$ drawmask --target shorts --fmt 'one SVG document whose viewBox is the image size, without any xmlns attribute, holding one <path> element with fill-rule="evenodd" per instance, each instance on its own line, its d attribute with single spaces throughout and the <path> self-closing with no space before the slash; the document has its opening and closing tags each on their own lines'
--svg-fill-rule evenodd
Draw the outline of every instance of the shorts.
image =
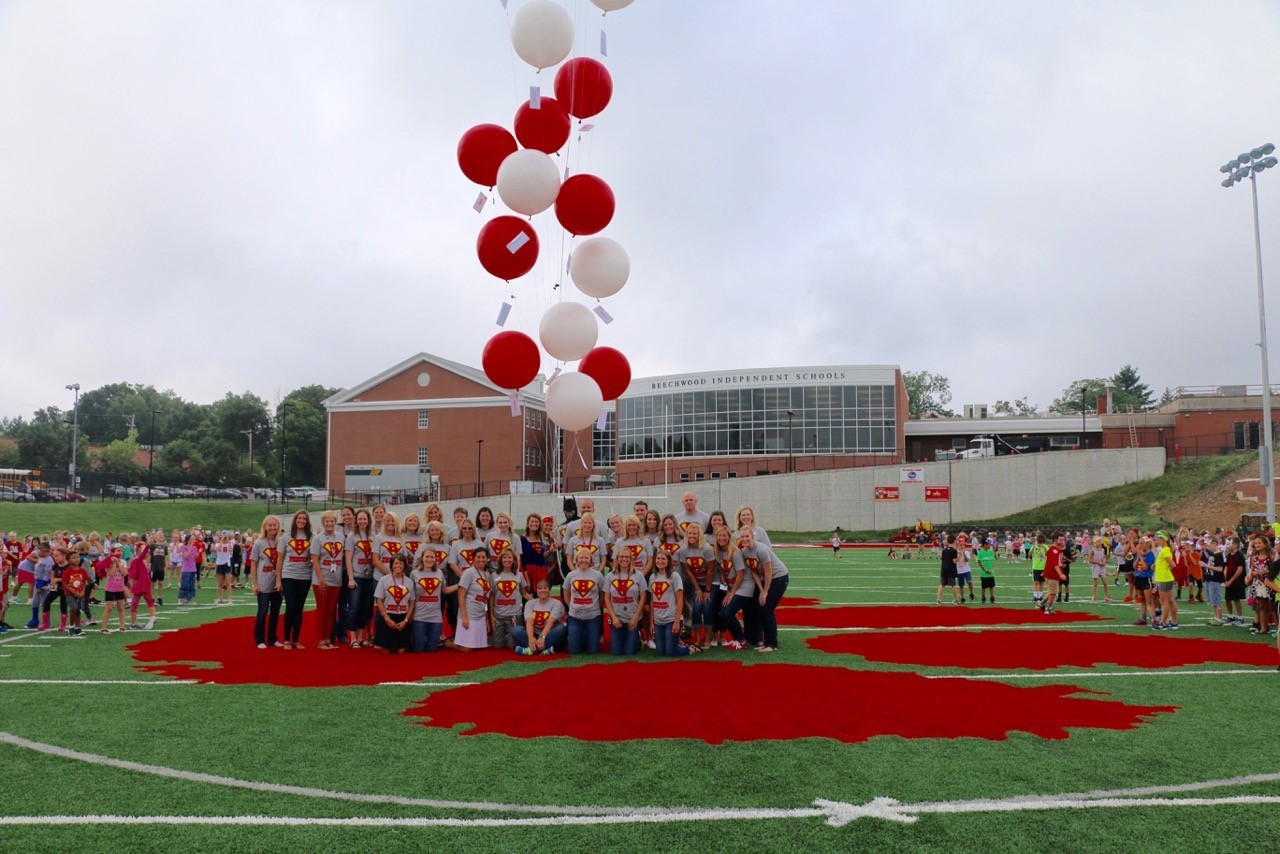
<svg viewBox="0 0 1280 854">
<path fill-rule="evenodd" d="M 1059 591 L 1061 582 L 1055 578 L 1051 580 L 1046 580 L 1047 592 L 1052 595 L 1056 595 Z"/>
<path fill-rule="evenodd" d="M 1177 585 L 1177 581 L 1157 581 L 1156 584 L 1158 592 L 1163 593 L 1172 593 Z"/>
<path fill-rule="evenodd" d="M 1040 584 L 1044 582 L 1043 572 L 1040 570 L 1033 570 L 1033 579 L 1034 583 Z"/>
<path fill-rule="evenodd" d="M 966 584 L 972 585 L 972 574 L 970 570 L 965 572 L 957 572 L 956 579 L 959 586 L 963 586 Z"/>
<path fill-rule="evenodd" d="M 1101 566 L 1097 565 L 1092 565 L 1092 577 L 1096 579 L 1101 579 L 1106 577 L 1107 573 L 1107 567 L 1104 565 Z"/>
<path fill-rule="evenodd" d="M 995 584 L 996 580 L 994 576 L 980 577 L 981 590 L 994 590 L 996 585 Z"/>
<path fill-rule="evenodd" d="M 220 564 L 216 566 L 216 574 L 220 576 L 232 574 L 232 567 L 228 564 Z"/>
<path fill-rule="evenodd" d="M 155 583 L 163 583 L 165 580 L 165 572 L 163 569 L 157 570 L 152 568 L 150 575 L 151 581 Z"/>
<path fill-rule="evenodd" d="M 1134 580 L 1135 589 L 1138 591 L 1146 591 L 1151 589 L 1152 579 L 1148 577 L 1141 577 L 1135 575 Z"/>
<path fill-rule="evenodd" d="M 833 546 L 832 549 L 834 553 L 838 553 L 840 550 L 840 546 Z"/>
<path fill-rule="evenodd" d="M 942 586 L 954 587 L 957 582 L 957 574 L 954 572 L 942 572 L 940 582 Z"/>
<path fill-rule="evenodd" d="M 125 598 L 125 591 L 105 591 L 104 601 L 108 602 L 117 601 L 123 601 Z"/>
<path fill-rule="evenodd" d="M 25 584 L 35 584 L 35 577 L 33 571 L 23 570 L 18 570 L 17 575 L 17 585 L 21 586 Z"/>
<path fill-rule="evenodd" d="M 84 597 L 77 597 L 66 593 L 65 598 L 67 613 L 73 614 L 83 609 L 85 600 Z"/>
<path fill-rule="evenodd" d="M 1217 607 L 1222 605 L 1223 601 L 1223 586 L 1221 582 L 1215 582 L 1211 581 L 1206 583 L 1206 600 L 1209 605 Z"/>
<path fill-rule="evenodd" d="M 1226 588 L 1225 597 L 1226 601 L 1242 601 L 1246 599 L 1246 587 L 1242 584 L 1231 585 Z"/>
</svg>

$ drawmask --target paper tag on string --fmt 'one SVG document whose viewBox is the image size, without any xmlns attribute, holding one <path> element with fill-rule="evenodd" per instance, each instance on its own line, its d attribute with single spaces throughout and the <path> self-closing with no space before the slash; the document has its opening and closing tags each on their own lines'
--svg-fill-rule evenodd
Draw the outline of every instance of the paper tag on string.
<svg viewBox="0 0 1280 854">
<path fill-rule="evenodd" d="M 530 90 L 529 105 L 531 110 L 540 110 L 540 86 L 530 86 Z"/>
<path fill-rule="evenodd" d="M 591 131 L 594 127 L 594 123 L 587 123 L 580 126 L 579 133 L 585 133 Z"/>
<path fill-rule="evenodd" d="M 607 57 L 608 54 L 607 49 L 607 43 L 606 32 L 602 29 L 600 33 L 600 54 Z"/>
<path fill-rule="evenodd" d="M 608 414 L 607 410 L 602 410 L 596 422 L 595 427 L 597 431 L 602 431 L 606 428 Z"/>
<path fill-rule="evenodd" d="M 501 327 L 505 326 L 505 324 L 508 318 L 512 308 L 511 304 L 507 302 L 503 302 L 495 324 Z"/>
<path fill-rule="evenodd" d="M 514 254 L 520 250 L 530 239 L 527 233 L 522 231 L 508 243 L 506 247 L 509 253 Z"/>
<path fill-rule="evenodd" d="M 565 273 L 568 274 L 570 273 L 572 257 L 572 253 L 570 253 L 567 258 L 566 262 Z"/>
<path fill-rule="evenodd" d="M 511 415 L 514 417 L 520 415 L 521 407 L 517 393 L 513 393 L 509 396 L 509 400 L 511 408 Z"/>
<path fill-rule="evenodd" d="M 484 192 L 480 192 L 476 200 L 473 205 L 473 209 L 478 213 L 482 213 L 488 201 L 488 197 Z"/>
<path fill-rule="evenodd" d="M 608 313 L 602 305 L 597 305 L 594 309 L 595 314 L 600 317 L 603 323 L 607 325 L 611 324 L 613 320 L 612 316 Z"/>
</svg>

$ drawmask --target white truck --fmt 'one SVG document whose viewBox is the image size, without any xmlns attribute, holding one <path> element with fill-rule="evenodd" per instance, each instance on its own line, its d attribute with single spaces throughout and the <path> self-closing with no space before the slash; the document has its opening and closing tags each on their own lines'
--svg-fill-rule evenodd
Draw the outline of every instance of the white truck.
<svg viewBox="0 0 1280 854">
<path fill-rule="evenodd" d="M 994 439 L 987 437 L 976 437 L 970 441 L 968 448 L 956 454 L 956 459 L 979 459 L 993 457 L 997 456 Z"/>
<path fill-rule="evenodd" d="M 431 474 L 429 469 L 422 471 L 418 465 L 349 465 L 345 467 L 345 493 L 362 493 L 379 500 L 399 494 L 411 493 L 436 497 L 439 492 L 439 478 Z"/>
</svg>

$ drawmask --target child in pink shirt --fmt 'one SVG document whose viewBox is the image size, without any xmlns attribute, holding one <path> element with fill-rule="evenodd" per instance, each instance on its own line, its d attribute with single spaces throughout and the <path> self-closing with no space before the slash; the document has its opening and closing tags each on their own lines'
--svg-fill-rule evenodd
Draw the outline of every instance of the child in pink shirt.
<svg viewBox="0 0 1280 854">
<path fill-rule="evenodd" d="M 130 606 L 130 628 L 136 630 L 144 628 L 136 620 L 140 599 L 145 598 L 148 606 L 150 617 L 145 629 L 150 630 L 155 627 L 156 611 L 152 593 L 152 584 L 149 565 L 149 548 L 142 546 L 129 564 L 128 573 L 129 588 L 132 594 Z"/>
<path fill-rule="evenodd" d="M 105 610 L 102 621 L 102 633 L 109 633 L 110 616 L 114 611 L 118 616 L 121 633 L 126 631 L 124 604 L 128 585 L 127 580 L 127 571 L 121 556 L 121 552 L 118 548 L 111 553 L 110 559 L 105 571 L 104 588 Z"/>
</svg>

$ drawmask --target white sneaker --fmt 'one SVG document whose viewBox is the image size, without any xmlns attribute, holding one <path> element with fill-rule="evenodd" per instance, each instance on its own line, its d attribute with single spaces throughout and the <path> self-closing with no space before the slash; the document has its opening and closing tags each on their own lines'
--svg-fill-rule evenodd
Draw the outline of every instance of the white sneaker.
<svg viewBox="0 0 1280 854">
<path fill-rule="evenodd" d="M 257 646 L 258 649 L 267 649 L 267 645 L 264 643 L 259 643 Z"/>
<path fill-rule="evenodd" d="M 656 642 L 651 639 L 645 644 L 648 649 L 656 649 Z"/>
</svg>

